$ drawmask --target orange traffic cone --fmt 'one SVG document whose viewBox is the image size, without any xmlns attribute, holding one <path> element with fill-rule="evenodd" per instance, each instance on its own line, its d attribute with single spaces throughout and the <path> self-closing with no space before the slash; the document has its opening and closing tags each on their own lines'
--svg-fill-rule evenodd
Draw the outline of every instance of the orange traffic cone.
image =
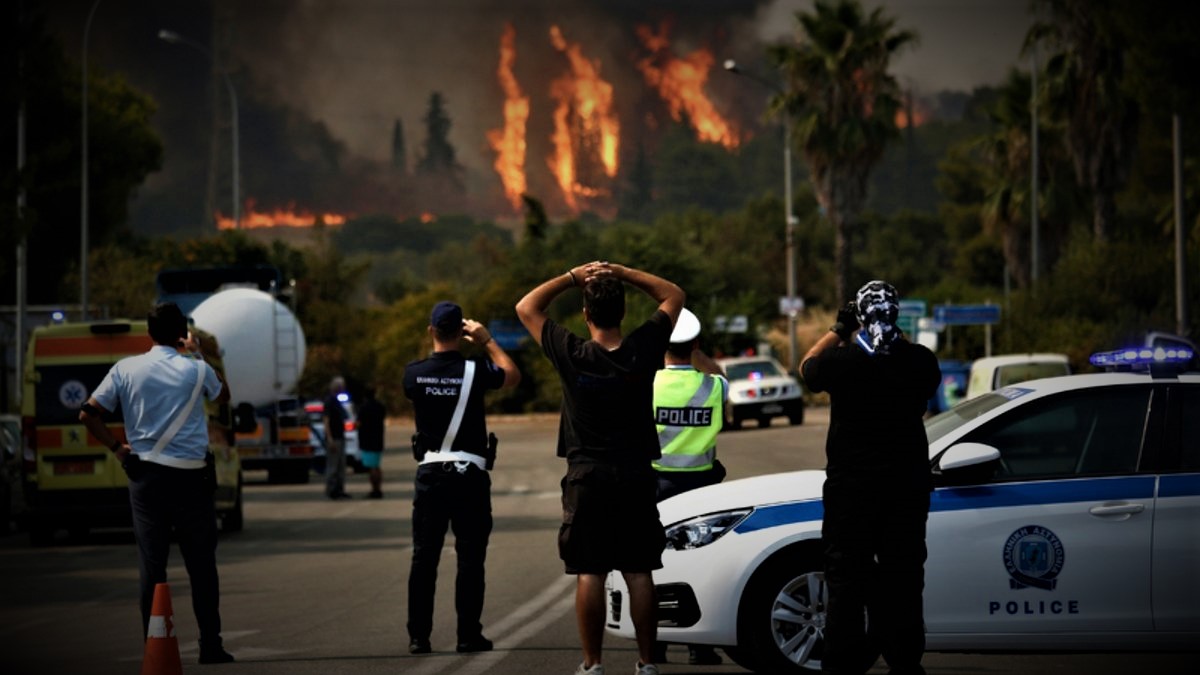
<svg viewBox="0 0 1200 675">
<path fill-rule="evenodd" d="M 173 614 L 169 586 L 165 583 L 157 583 L 155 589 L 144 651 L 141 675 L 182 675 L 182 667 L 180 653 L 173 623 Z"/>
</svg>

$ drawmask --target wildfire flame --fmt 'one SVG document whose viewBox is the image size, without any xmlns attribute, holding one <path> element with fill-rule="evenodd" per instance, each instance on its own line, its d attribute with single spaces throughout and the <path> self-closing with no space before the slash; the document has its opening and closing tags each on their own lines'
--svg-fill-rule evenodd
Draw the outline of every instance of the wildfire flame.
<svg viewBox="0 0 1200 675">
<path fill-rule="evenodd" d="M 599 62 L 590 60 L 584 56 L 579 43 L 567 43 L 557 25 L 550 28 L 550 37 L 554 48 L 567 56 L 572 72 L 552 82 L 550 95 L 558 103 L 553 114 L 554 132 L 551 137 L 555 153 L 549 158 L 548 163 L 562 190 L 567 205 L 573 210 L 578 210 L 576 196 L 592 196 L 604 192 L 595 186 L 584 184 L 579 177 L 580 159 L 587 161 L 589 157 L 581 157 L 580 149 L 591 149 L 597 154 L 604 173 L 610 178 L 615 176 L 618 166 L 619 122 L 613 107 L 613 85 L 599 76 Z M 572 134 L 573 127 L 578 127 L 578 133 Z"/>
<path fill-rule="evenodd" d="M 332 213 L 314 214 L 305 210 L 297 211 L 294 204 L 288 204 L 286 209 L 276 208 L 271 211 L 261 211 L 255 210 L 253 200 L 248 200 L 241 215 L 240 228 L 282 227 L 310 227 L 314 225 L 319 217 L 326 225 L 337 226 L 343 225 L 348 218 L 344 215 Z M 218 230 L 237 229 L 232 217 L 218 212 L 216 216 Z"/>
<path fill-rule="evenodd" d="M 699 49 L 681 59 L 671 53 L 667 27 L 664 23 L 657 32 L 645 25 L 638 25 L 636 32 L 643 45 L 651 54 L 639 61 L 637 65 L 649 85 L 655 88 L 668 105 L 671 116 L 678 122 L 686 112 L 701 141 L 720 144 L 729 149 L 736 148 L 740 142 L 739 134 L 734 124 L 718 113 L 713 103 L 703 91 L 715 59 L 709 50 Z"/>
<path fill-rule="evenodd" d="M 897 128 L 904 129 L 909 126 L 911 113 L 911 122 L 913 127 L 920 127 L 929 121 L 930 114 L 927 108 L 918 100 L 912 99 L 906 96 L 904 101 L 905 105 L 900 108 L 895 114 L 894 121 Z"/>
<path fill-rule="evenodd" d="M 526 154 L 526 124 L 530 110 L 529 98 L 524 96 L 513 72 L 516 57 L 515 44 L 515 29 L 511 24 L 507 24 L 500 43 L 500 59 L 497 75 L 505 96 L 503 129 L 488 131 L 487 138 L 497 154 L 494 166 L 502 181 L 506 195 L 515 209 L 520 209 L 522 203 L 521 195 L 526 192 L 525 160 Z"/>
</svg>

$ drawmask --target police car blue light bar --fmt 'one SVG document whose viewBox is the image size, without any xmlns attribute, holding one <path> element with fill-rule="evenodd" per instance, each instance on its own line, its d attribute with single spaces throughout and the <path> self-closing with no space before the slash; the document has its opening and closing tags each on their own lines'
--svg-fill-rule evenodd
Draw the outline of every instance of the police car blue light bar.
<svg viewBox="0 0 1200 675">
<path fill-rule="evenodd" d="M 1095 353 L 1089 359 L 1091 364 L 1098 367 L 1105 367 L 1124 366 L 1128 367 L 1145 366 L 1156 364 L 1184 364 L 1189 362 L 1195 355 L 1191 349 L 1180 347 L 1157 347 L 1153 348 L 1134 348 Z"/>
</svg>

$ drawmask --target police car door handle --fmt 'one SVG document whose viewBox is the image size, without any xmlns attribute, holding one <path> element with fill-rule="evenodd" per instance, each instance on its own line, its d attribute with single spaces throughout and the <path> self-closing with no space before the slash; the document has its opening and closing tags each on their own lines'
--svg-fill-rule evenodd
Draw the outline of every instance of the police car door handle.
<svg viewBox="0 0 1200 675">
<path fill-rule="evenodd" d="M 1089 509 L 1089 513 L 1095 516 L 1101 517 L 1112 516 L 1124 516 L 1127 518 L 1131 515 L 1139 513 L 1145 510 L 1145 505 L 1138 503 L 1110 503 L 1101 505 L 1094 506 Z"/>
</svg>

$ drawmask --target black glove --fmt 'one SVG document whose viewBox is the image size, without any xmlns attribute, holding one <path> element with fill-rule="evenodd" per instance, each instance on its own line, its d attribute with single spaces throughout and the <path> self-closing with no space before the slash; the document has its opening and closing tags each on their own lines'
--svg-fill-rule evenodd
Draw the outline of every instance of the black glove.
<svg viewBox="0 0 1200 675">
<path fill-rule="evenodd" d="M 857 316 L 857 309 L 854 302 L 850 301 L 840 309 L 837 314 L 837 322 L 829 329 L 835 333 L 844 341 L 849 341 L 853 335 L 860 327 L 860 323 Z"/>
</svg>

